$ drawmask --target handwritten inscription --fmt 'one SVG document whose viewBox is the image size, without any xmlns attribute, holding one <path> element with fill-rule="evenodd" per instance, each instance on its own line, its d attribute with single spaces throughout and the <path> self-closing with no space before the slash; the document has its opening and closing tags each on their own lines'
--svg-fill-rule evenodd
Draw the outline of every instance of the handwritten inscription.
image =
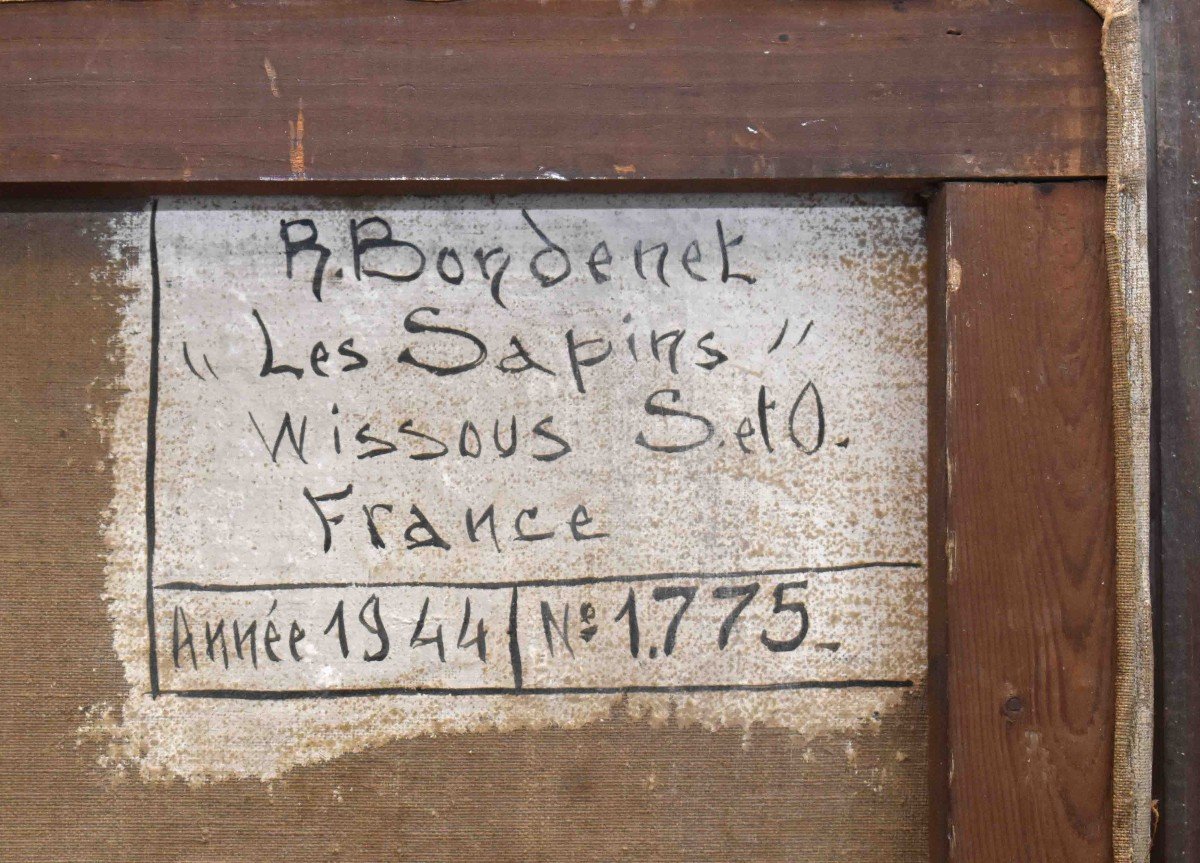
<svg viewBox="0 0 1200 863">
<path fill-rule="evenodd" d="M 152 689 L 163 695 L 283 699 L 353 695 L 583 695 L 909 687 L 920 670 L 924 627 L 925 337 L 919 214 L 906 206 L 839 199 L 544 199 L 320 202 L 163 202 L 153 215 L 153 288 L 146 496 Z"/>
</svg>

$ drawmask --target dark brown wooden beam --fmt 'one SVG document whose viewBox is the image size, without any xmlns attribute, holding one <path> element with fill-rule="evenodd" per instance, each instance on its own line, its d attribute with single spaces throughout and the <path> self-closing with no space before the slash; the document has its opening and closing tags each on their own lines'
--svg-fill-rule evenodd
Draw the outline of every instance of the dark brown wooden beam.
<svg viewBox="0 0 1200 863">
<path fill-rule="evenodd" d="M 1158 722 L 1155 794 L 1161 818 L 1154 842 L 1155 860 L 1161 863 L 1195 863 L 1200 860 L 1200 738 L 1197 734 L 1197 716 L 1200 711 L 1200 512 L 1200 260 L 1200 200 L 1196 184 L 1200 177 L 1200 18 L 1188 0 L 1163 0 L 1144 6 L 1144 61 L 1147 72 L 1147 115 L 1150 149 L 1150 261 L 1156 314 L 1154 367 L 1158 469 L 1156 497 L 1152 502 L 1159 552 L 1155 567 L 1160 595 L 1157 619 Z"/>
<path fill-rule="evenodd" d="M 930 642 L 948 655 L 948 848 L 951 861 L 1045 861 L 1049 863 L 1104 863 L 1111 860 L 1111 782 L 1114 722 L 1115 520 L 1110 338 L 1103 244 L 1103 186 L 1101 182 L 1042 184 L 950 184 L 932 213 L 945 222 L 932 234 L 944 242 L 931 250 L 935 284 L 945 286 L 945 450 L 931 472 L 945 475 L 945 502 L 930 501 L 936 520 L 943 505 L 946 554 L 944 635 L 935 630 Z"/>
<path fill-rule="evenodd" d="M 524 0 L 464 0 L 454 3 L 416 3 L 393 0 L 278 0 L 232 3 L 82 1 L 0 5 L 0 183 L 184 183 L 307 179 L 329 181 L 595 179 L 680 180 L 1099 176 L 1104 173 L 1104 93 L 1099 48 L 1100 20 L 1081 0 L 812 0 L 800 3 L 736 0 L 649 3 L 587 0 L 548 5 Z"/>
</svg>

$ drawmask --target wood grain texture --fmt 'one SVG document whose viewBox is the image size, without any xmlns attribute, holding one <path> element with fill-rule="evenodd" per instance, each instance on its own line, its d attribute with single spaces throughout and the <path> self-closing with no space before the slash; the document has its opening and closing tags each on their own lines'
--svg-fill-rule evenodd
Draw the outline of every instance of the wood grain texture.
<svg viewBox="0 0 1200 863">
<path fill-rule="evenodd" d="M 365 752 L 298 769 L 271 783 L 249 780 L 189 784 L 119 769 L 122 739 L 91 729 L 108 709 L 115 726 L 126 689 L 104 597 L 104 518 L 114 488 L 104 429 L 121 396 L 113 386 L 121 359 L 111 351 L 124 289 L 109 256 L 108 220 L 121 206 L 113 202 L 33 202 L 0 210 L 0 301 L 10 324 L 0 403 L 0 684 L 0 860 L 141 863 L 253 861 L 424 861 L 511 863 L 614 861 L 845 861 L 849 863 L 918 863 L 926 853 L 925 700 L 917 690 L 898 709 L 854 731 L 810 740 L 784 730 L 730 729 L 713 732 L 672 722 L 659 726 L 620 712 L 591 727 L 431 736 L 388 743 Z M 120 249 L 124 256 L 146 254 L 145 246 Z"/>
<path fill-rule="evenodd" d="M 389 0 L 254 0 L 233 4 L 199 4 L 175 0 L 145 3 L 78 2 L 0 5 L 0 183 L 312 180 L 737 179 L 1068 177 L 1104 174 L 1104 91 L 1099 49 L 1100 19 L 1080 0 L 699 0 L 663 3 L 592 0 L 547 5 L 529 0 L 465 0 L 455 3 L 408 3 Z"/>
<path fill-rule="evenodd" d="M 1149 3 L 1144 12 L 1145 50 L 1152 172 L 1149 185 L 1151 228 L 1150 258 L 1156 315 L 1154 371 L 1158 448 L 1159 646 L 1157 691 L 1160 707 L 1156 737 L 1158 752 L 1155 795 L 1160 797 L 1160 821 L 1154 844 L 1155 859 L 1164 863 L 1200 862 L 1200 744 L 1196 732 L 1196 717 L 1200 707 L 1200 499 L 1200 303 L 1200 197 L 1196 193 L 1200 172 L 1200 21 L 1193 4 L 1176 0 Z"/>
<path fill-rule="evenodd" d="M 949 781 L 950 859 L 965 861 L 1110 861 L 1113 718 L 1115 516 L 1108 307 L 1102 242 L 1103 185 L 1088 183 L 1032 185 L 951 184 L 944 190 L 945 249 L 934 256 L 946 286 L 948 611 Z"/>
<path fill-rule="evenodd" d="M 928 500 L 928 620 L 927 643 L 928 665 L 928 784 L 930 804 L 929 857 L 931 863 L 947 863 L 950 852 L 950 707 L 948 687 L 949 656 L 948 547 L 947 411 L 948 407 L 946 332 L 947 261 L 948 239 L 947 196 L 942 187 L 929 202 L 927 221 L 929 295 L 928 300 L 928 456 L 927 478 Z"/>
</svg>

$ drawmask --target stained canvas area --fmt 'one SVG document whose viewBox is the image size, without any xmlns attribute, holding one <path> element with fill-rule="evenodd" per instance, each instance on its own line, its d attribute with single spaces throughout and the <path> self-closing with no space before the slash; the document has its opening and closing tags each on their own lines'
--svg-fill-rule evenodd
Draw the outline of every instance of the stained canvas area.
<svg viewBox="0 0 1200 863">
<path fill-rule="evenodd" d="M 264 776 L 411 734 L 588 724 L 622 710 L 709 727 L 779 726 L 811 736 L 862 727 L 921 689 L 925 657 L 925 262 L 921 211 L 888 198 L 624 197 L 325 202 L 165 199 L 119 226 L 123 241 L 150 249 L 126 275 L 131 291 L 121 335 L 127 393 L 116 418 L 117 492 L 108 572 L 117 645 L 131 688 L 123 719 L 143 769 L 188 777 Z"/>
</svg>

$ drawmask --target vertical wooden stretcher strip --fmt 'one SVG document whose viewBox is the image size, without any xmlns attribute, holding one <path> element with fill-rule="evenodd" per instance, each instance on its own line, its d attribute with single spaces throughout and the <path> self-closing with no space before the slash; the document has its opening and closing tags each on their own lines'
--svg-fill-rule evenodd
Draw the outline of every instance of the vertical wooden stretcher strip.
<svg viewBox="0 0 1200 863">
<path fill-rule="evenodd" d="M 944 333 L 932 355 L 931 450 L 945 455 L 931 460 L 931 725 L 931 752 L 946 752 L 947 765 L 931 764 L 935 826 L 932 859 L 958 861 L 1044 861 L 1048 863 L 1108 863 L 1112 858 L 1116 595 L 1116 485 L 1109 308 L 1103 236 L 1104 186 L 1098 181 L 1062 183 L 946 183 L 931 208 L 931 333 Z"/>
</svg>

